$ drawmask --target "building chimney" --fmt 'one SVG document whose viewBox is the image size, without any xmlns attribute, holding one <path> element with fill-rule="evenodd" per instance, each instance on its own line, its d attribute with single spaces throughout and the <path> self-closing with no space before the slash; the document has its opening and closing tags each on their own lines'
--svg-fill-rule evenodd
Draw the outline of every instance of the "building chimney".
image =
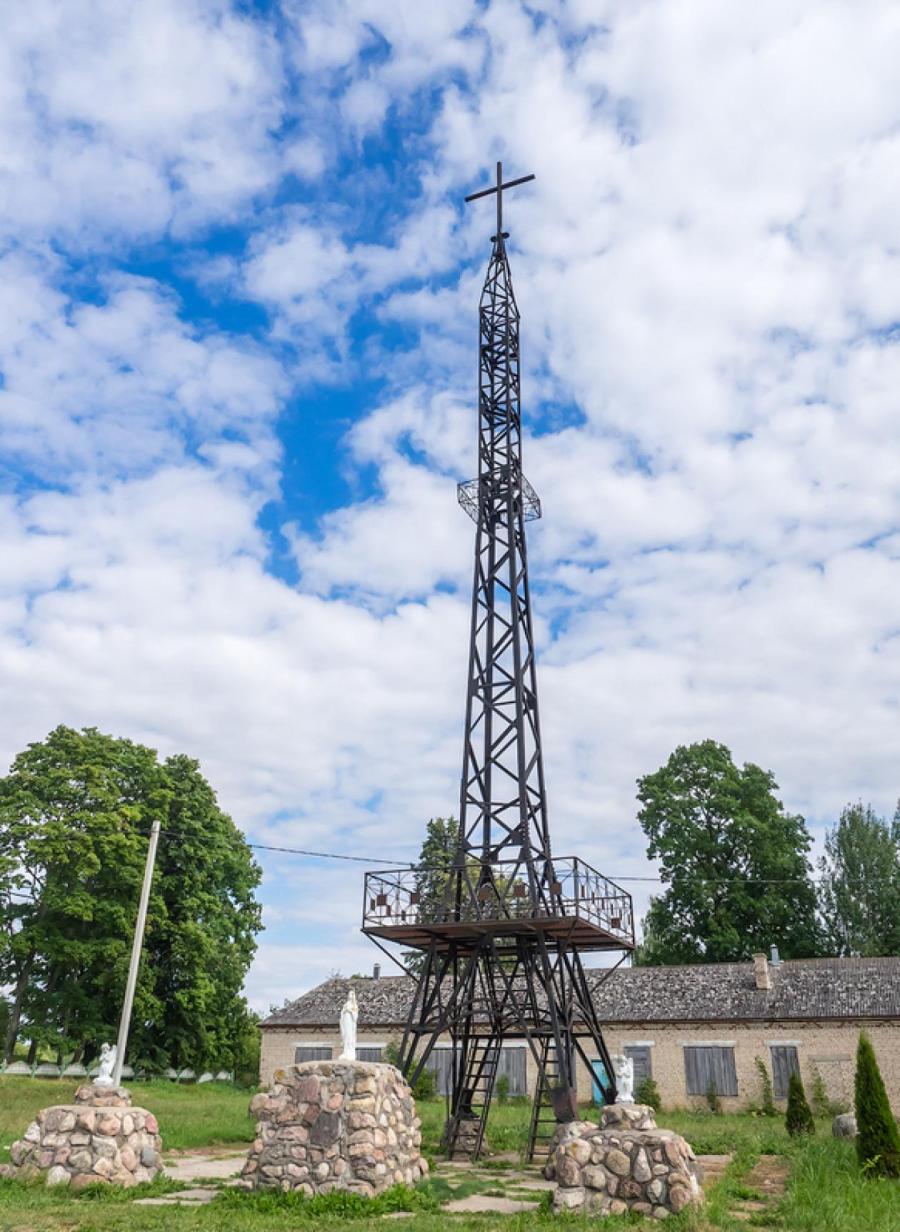
<svg viewBox="0 0 900 1232">
<path fill-rule="evenodd" d="M 772 944 L 770 948 L 770 962 L 771 966 L 776 967 L 780 965 L 781 961 L 777 945 Z"/>
<path fill-rule="evenodd" d="M 377 981 L 380 977 L 381 968 L 379 963 L 375 963 L 373 966 L 373 974 L 372 978 Z"/>
<path fill-rule="evenodd" d="M 770 990 L 772 986 L 768 961 L 765 953 L 758 953 L 753 955 L 755 985 L 758 990 Z"/>
</svg>

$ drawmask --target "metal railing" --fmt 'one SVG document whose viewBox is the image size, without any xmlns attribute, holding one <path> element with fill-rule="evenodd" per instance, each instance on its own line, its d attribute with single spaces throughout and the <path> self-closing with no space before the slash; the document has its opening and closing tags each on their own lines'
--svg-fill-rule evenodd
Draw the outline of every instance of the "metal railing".
<svg viewBox="0 0 900 1232">
<path fill-rule="evenodd" d="M 577 857 L 555 858 L 531 878 L 522 860 L 496 861 L 486 866 L 474 860 L 461 873 L 412 868 L 366 872 L 363 929 L 408 928 L 417 926 L 560 919 L 583 921 L 629 947 L 634 944 L 632 901 L 629 893 Z"/>
</svg>

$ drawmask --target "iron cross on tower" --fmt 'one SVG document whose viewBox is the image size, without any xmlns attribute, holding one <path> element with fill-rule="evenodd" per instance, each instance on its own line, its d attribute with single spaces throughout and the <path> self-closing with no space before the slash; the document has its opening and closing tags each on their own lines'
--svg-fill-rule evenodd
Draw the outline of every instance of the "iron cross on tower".
<svg viewBox="0 0 900 1232">
<path fill-rule="evenodd" d="M 583 951 L 634 949 L 631 896 L 578 858 L 551 855 L 542 754 L 525 533 L 525 522 L 541 517 L 540 501 L 521 470 L 519 314 L 512 287 L 502 216 L 503 191 L 534 179 L 532 174 L 503 184 L 500 162 L 495 186 L 467 196 L 466 201 L 497 194 L 497 227 L 480 303 L 478 476 L 458 486 L 458 501 L 476 525 L 465 731 L 457 850 L 449 873 L 422 868 L 366 874 L 363 930 L 375 940 L 391 940 L 422 953 L 401 1048 L 400 1065 L 414 1083 L 438 1044 L 451 1043 L 450 1114 L 444 1135 L 447 1152 L 478 1157 L 504 1042 L 521 1041 L 533 1059 L 535 1082 L 529 1154 L 546 1148 L 558 1122 L 576 1118 L 577 1061 L 597 1073 L 607 1101 L 616 1098 L 613 1071 L 580 956 Z"/>
</svg>

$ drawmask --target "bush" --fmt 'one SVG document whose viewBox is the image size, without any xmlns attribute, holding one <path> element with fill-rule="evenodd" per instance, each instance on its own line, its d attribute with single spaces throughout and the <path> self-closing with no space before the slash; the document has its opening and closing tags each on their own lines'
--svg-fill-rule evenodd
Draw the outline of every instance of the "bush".
<svg viewBox="0 0 900 1232">
<path fill-rule="evenodd" d="M 811 1110 L 807 1101 L 801 1078 L 798 1073 L 791 1073 L 789 1080 L 787 1107 L 785 1123 L 788 1134 L 793 1137 L 805 1134 L 815 1134 L 815 1126 Z"/>
<path fill-rule="evenodd" d="M 855 1108 L 858 1131 L 856 1142 L 859 1161 L 867 1176 L 900 1177 L 900 1133 L 891 1111 L 873 1047 L 867 1035 L 861 1031 L 858 1044 L 855 1083 Z"/>
<path fill-rule="evenodd" d="M 510 1084 L 510 1080 L 507 1074 L 502 1074 L 497 1077 L 496 1084 L 496 1089 L 498 1101 L 502 1104 L 506 1104 L 509 1100 Z"/>
<path fill-rule="evenodd" d="M 433 1070 L 424 1069 L 412 1088 L 414 1098 L 424 1100 L 434 1098 L 436 1091 L 436 1079 Z M 388 1063 L 398 1067 L 400 1049 L 395 1040 L 387 1043 L 384 1049 L 384 1060 Z"/>
<path fill-rule="evenodd" d="M 755 1064 L 760 1076 L 761 1088 L 761 1101 L 759 1110 L 763 1116 L 778 1116 L 778 1111 L 774 1099 L 772 1082 L 766 1065 L 762 1058 L 758 1056 L 755 1059 Z"/>
<path fill-rule="evenodd" d="M 652 1077 L 648 1076 L 641 1080 L 635 1091 L 635 1099 L 637 1103 L 647 1105 L 653 1108 L 655 1112 L 660 1112 L 662 1107 L 661 1098 L 656 1082 Z"/>
<path fill-rule="evenodd" d="M 710 1111 L 715 1114 L 721 1114 L 722 1110 L 721 1104 L 715 1081 L 711 1079 L 706 1092 L 706 1101 Z"/>
<path fill-rule="evenodd" d="M 816 1066 L 812 1066 L 812 1074 L 810 1102 L 815 1117 L 832 1117 L 848 1112 L 848 1107 L 843 1101 L 833 1100 L 829 1097 L 823 1076 Z"/>
</svg>

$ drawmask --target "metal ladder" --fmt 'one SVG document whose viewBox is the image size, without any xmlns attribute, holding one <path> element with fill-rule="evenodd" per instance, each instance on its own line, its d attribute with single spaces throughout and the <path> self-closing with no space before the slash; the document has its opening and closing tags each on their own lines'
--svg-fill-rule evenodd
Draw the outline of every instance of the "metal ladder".
<svg viewBox="0 0 900 1232">
<path fill-rule="evenodd" d="M 456 1111 L 447 1124 L 444 1143 L 448 1158 L 460 1157 L 476 1159 L 481 1152 L 487 1119 L 500 1059 L 500 1041 L 494 1036 L 476 1036 L 471 1042 L 456 1104 Z"/>
<path fill-rule="evenodd" d="M 537 1156 L 545 1156 L 549 1154 L 550 1146 L 558 1125 L 553 1099 L 553 1092 L 560 1084 L 559 1064 L 555 1042 L 552 1038 L 545 1037 L 541 1042 L 541 1064 L 533 1104 L 529 1134 L 527 1158 L 532 1163 Z"/>
</svg>

